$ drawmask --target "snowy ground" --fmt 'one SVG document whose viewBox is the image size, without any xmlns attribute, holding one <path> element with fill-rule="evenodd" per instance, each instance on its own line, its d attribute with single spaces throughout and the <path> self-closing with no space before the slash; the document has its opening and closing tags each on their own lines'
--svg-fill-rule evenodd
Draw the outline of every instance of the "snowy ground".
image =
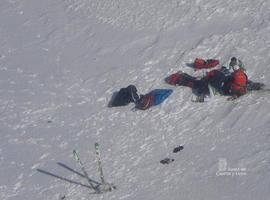
<svg viewBox="0 0 270 200">
<path fill-rule="evenodd" d="M 270 0 L 230 0 L 226 1 L 216 0 L 85 0 L 0 0 L 0 122 L 1 133 L 0 148 L 0 200 L 56 200 L 60 199 L 75 200 L 97 199 L 160 200 L 204 200 L 265 200 L 269 199 L 270 175 L 270 106 L 269 93 L 259 92 L 249 94 L 235 101 L 228 101 L 223 97 L 217 97 L 210 102 L 201 104 L 191 102 L 192 92 L 187 88 L 169 86 L 163 80 L 167 75 L 180 70 L 199 76 L 187 64 L 193 61 L 196 57 L 220 59 L 225 66 L 232 55 L 240 58 L 246 65 L 250 79 L 268 84 L 270 79 Z M 146 111 L 132 111 L 133 105 L 119 108 L 107 108 L 111 95 L 120 88 L 134 83 L 142 94 L 157 88 L 171 88 L 175 91 L 165 103 Z M 99 181 L 97 162 L 94 152 L 94 142 L 100 142 L 105 176 L 108 181 L 117 185 L 118 189 L 112 192 L 100 195 L 93 195 L 81 175 L 80 169 L 72 158 L 72 150 L 77 148 L 92 180 Z M 166 167 L 158 162 L 165 157 L 172 157 L 176 161 Z M 182 144 L 186 149 L 176 154 L 172 153 L 173 148 Z M 218 173 L 222 166 L 226 168 L 223 174 Z"/>
</svg>

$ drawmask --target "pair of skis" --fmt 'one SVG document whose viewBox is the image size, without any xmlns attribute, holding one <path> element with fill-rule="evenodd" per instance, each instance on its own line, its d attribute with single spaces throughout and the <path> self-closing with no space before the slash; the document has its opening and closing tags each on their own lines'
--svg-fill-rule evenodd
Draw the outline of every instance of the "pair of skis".
<svg viewBox="0 0 270 200">
<path fill-rule="evenodd" d="M 100 194 L 101 193 L 108 192 L 113 190 L 117 188 L 112 184 L 106 182 L 104 178 L 103 170 L 102 169 L 100 151 L 99 144 L 97 143 L 95 143 L 95 152 L 97 156 L 98 160 L 98 171 L 99 169 L 101 183 L 99 184 L 94 183 L 90 178 L 86 170 L 85 169 L 84 165 L 81 160 L 76 150 L 73 150 L 73 156 L 76 161 L 79 165 L 80 166 L 84 176 L 86 179 L 89 185 L 95 192 L 96 193 Z"/>
</svg>

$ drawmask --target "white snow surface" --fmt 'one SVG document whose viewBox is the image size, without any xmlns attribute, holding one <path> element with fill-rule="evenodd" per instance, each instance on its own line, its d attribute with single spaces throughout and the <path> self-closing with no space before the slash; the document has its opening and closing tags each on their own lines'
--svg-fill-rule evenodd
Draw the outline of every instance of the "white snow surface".
<svg viewBox="0 0 270 200">
<path fill-rule="evenodd" d="M 0 123 L 1 132 L 0 149 L 0 200 L 84 200 L 88 199 L 137 200 L 268 200 L 270 195 L 270 107 L 269 92 L 256 92 L 248 94 L 234 101 L 227 101 L 225 97 L 219 96 L 206 103 L 195 103 L 191 101 L 192 93 L 189 88 L 170 86 L 164 82 L 164 78 L 174 72 L 181 70 L 196 76 L 202 75 L 186 65 L 198 57 L 220 59 L 222 65 L 226 65 L 232 56 L 239 58 L 244 62 L 251 80 L 263 82 L 270 86 L 270 0 L 265 0 L 82 0 L 0 0 Z M 145 111 L 132 111 L 133 105 L 109 109 L 107 105 L 113 93 L 130 84 L 135 84 L 142 95 L 156 88 L 169 88 L 174 90 L 173 94 L 161 105 Z M 94 147 L 95 141 L 101 144 L 101 158 L 106 181 L 116 184 L 117 190 L 102 194 L 90 194 L 94 191 L 89 189 L 79 167 L 72 157 L 73 148 L 78 151 L 91 178 L 100 183 Z M 175 158 L 174 162 L 168 165 L 163 165 L 158 162 L 165 157 Z M 175 154 L 171 151 L 178 145 L 184 145 L 184 150 Z M 218 174 L 223 167 L 227 174 Z"/>
</svg>

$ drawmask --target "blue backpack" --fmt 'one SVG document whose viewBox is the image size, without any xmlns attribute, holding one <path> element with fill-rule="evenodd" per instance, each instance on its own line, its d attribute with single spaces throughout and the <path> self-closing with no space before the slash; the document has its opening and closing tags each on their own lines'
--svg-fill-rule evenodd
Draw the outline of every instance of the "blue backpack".
<svg viewBox="0 0 270 200">
<path fill-rule="evenodd" d="M 142 95 L 136 106 L 138 109 L 145 110 L 151 107 L 151 106 L 155 106 L 160 104 L 166 99 L 170 96 L 173 91 L 174 90 L 168 89 L 156 89 L 152 91 L 145 95 Z"/>
<path fill-rule="evenodd" d="M 168 89 L 156 89 L 152 91 L 149 94 L 154 96 L 154 104 L 152 105 L 158 105 L 162 103 L 166 99 L 170 96 L 173 91 L 174 90 Z"/>
</svg>

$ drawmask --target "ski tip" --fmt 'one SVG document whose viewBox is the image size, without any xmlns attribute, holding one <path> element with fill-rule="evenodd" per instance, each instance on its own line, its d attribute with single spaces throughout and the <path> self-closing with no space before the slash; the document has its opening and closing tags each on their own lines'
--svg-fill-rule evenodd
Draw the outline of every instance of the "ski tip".
<svg viewBox="0 0 270 200">
<path fill-rule="evenodd" d="M 73 158 L 78 161 L 79 159 L 78 155 L 76 150 L 73 150 Z"/>
</svg>

